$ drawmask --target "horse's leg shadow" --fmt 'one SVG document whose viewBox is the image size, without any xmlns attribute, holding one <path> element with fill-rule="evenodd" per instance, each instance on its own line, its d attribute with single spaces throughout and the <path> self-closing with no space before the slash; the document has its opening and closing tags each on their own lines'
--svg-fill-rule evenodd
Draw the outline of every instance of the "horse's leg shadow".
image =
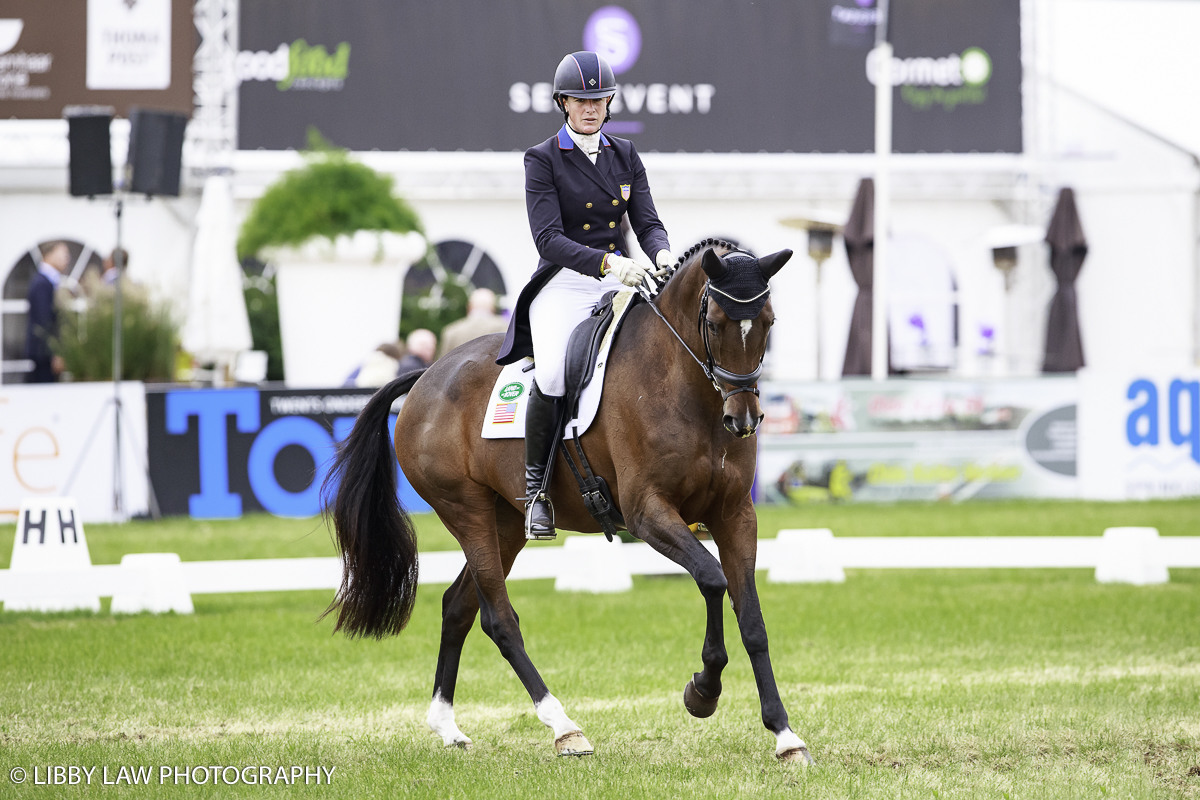
<svg viewBox="0 0 1200 800">
<path fill-rule="evenodd" d="M 755 559 L 757 547 L 757 522 L 753 507 L 749 507 L 730 520 L 709 522 L 709 528 L 718 545 L 723 569 L 728 581 L 730 598 L 738 621 L 743 643 L 750 661 L 760 696 L 763 723 L 776 737 L 776 755 L 782 762 L 812 764 L 813 760 L 804 741 L 792 731 L 773 673 L 769 652 L 767 635 L 755 584 Z"/>
<path fill-rule="evenodd" d="M 505 580 L 518 554 L 525 544 L 523 517 L 512 506 L 492 494 L 492 505 L 484 513 L 476 502 L 469 505 L 464 492 L 463 497 L 444 513 L 438 508 L 439 515 L 463 548 L 468 564 L 443 597 L 443 630 L 433 697 L 427 721 L 448 746 L 469 746 L 470 740 L 458 730 L 454 722 L 452 704 L 461 650 L 478 612 L 483 630 L 495 643 L 503 656 L 511 665 L 532 699 L 538 718 L 554 731 L 556 752 L 560 755 L 586 755 L 594 751 L 578 726 L 566 714 L 561 704 L 550 692 L 526 653 L 517 615 L 507 595 Z"/>
<path fill-rule="evenodd" d="M 706 604 L 707 620 L 702 655 L 703 668 L 685 685 L 683 701 L 688 712 L 698 718 L 710 717 L 716 710 L 722 689 L 721 674 L 728 662 L 724 640 L 722 603 L 727 587 L 727 580 L 718 561 L 694 536 L 676 510 L 655 499 L 633 526 L 634 532 L 657 551 L 686 569 L 696 582 Z"/>
</svg>

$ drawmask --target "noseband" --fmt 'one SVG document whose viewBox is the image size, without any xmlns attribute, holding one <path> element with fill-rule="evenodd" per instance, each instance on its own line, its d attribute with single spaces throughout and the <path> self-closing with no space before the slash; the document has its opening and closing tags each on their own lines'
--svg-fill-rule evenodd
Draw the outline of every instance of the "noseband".
<svg viewBox="0 0 1200 800">
<path fill-rule="evenodd" d="M 649 302 L 650 307 L 680 342 L 688 353 L 704 372 L 716 391 L 721 393 L 723 402 L 733 396 L 744 392 L 759 396 L 760 392 L 756 384 L 763 370 L 763 362 L 761 358 L 757 368 L 749 373 L 741 374 L 728 371 L 716 364 L 712 351 L 708 330 L 705 324 L 712 282 L 706 281 L 699 308 L 698 327 L 704 344 L 705 360 L 701 361 L 661 312 L 653 301 Z M 727 392 L 721 387 L 721 382 L 737 387 Z"/>
</svg>

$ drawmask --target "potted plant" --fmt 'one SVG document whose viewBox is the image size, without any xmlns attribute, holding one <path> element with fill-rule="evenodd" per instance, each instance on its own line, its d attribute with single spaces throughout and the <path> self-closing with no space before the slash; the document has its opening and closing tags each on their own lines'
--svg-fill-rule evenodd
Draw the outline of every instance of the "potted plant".
<svg viewBox="0 0 1200 800">
<path fill-rule="evenodd" d="M 427 249 L 418 217 L 408 205 L 393 195 L 393 181 L 325 142 L 310 131 L 310 146 L 304 155 L 304 167 L 283 174 L 253 206 L 238 235 L 239 258 L 255 257 L 275 263 L 285 382 L 291 387 L 339 387 L 362 358 L 382 343 L 395 340 L 399 327 L 403 271 Z"/>
</svg>

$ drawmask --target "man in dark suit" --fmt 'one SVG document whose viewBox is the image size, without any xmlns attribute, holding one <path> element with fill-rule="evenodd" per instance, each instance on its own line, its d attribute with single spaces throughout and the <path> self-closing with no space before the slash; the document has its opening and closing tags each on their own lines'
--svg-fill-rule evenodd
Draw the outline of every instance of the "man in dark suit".
<svg viewBox="0 0 1200 800">
<path fill-rule="evenodd" d="M 27 295 L 29 306 L 27 317 L 27 328 L 25 356 L 34 363 L 33 371 L 26 376 L 26 383 L 45 383 L 56 382 L 64 369 L 63 359 L 52 352 L 49 342 L 58 335 L 58 322 L 55 301 L 55 292 L 70 264 L 70 254 L 64 242 L 54 242 L 41 246 L 41 260 L 28 288 Z"/>
<path fill-rule="evenodd" d="M 600 133 L 617 86 L 610 66 L 596 52 L 583 51 L 567 55 L 560 63 L 554 79 L 554 96 L 567 121 L 557 134 L 525 153 L 527 213 L 540 260 L 537 269 L 519 296 L 497 363 L 509 364 L 531 355 L 535 358 L 535 380 L 528 402 L 526 420 L 526 538 L 554 539 L 553 508 L 541 488 L 558 432 L 554 428 L 565 391 L 564 372 L 565 352 L 570 333 L 590 312 L 604 292 L 640 284 L 651 270 L 626 256 L 620 218 L 626 215 L 644 253 L 652 254 L 660 273 L 672 263 L 667 235 L 654 206 L 644 168 L 632 142 Z"/>
</svg>

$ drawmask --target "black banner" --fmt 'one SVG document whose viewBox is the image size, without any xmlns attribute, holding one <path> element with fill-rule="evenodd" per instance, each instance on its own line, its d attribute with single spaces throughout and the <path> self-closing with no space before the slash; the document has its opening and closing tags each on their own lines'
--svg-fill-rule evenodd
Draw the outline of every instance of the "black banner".
<svg viewBox="0 0 1200 800">
<path fill-rule="evenodd" d="M 359 411 L 372 395 L 372 389 L 274 390 L 252 388 L 202 389 L 149 387 L 146 394 L 148 449 L 151 481 L 163 515 L 189 515 L 196 518 L 232 518 L 248 511 L 264 511 L 284 517 L 312 517 L 321 511 L 320 487 L 333 458 L 334 444 L 347 436 Z M 409 511 L 429 511 L 429 507 L 416 495 L 397 468 L 399 497 Z"/>
<path fill-rule="evenodd" d="M 867 152 L 873 149 L 874 92 L 868 55 L 874 40 L 874 0 L 628 0 L 619 6 L 581 0 L 444 0 L 435 4 L 410 0 L 242 0 L 238 68 L 241 79 L 240 145 L 243 149 L 303 147 L 311 125 L 336 144 L 358 150 L 522 150 L 553 135 L 563 119 L 549 97 L 556 63 L 568 52 L 591 48 L 607 56 L 620 87 L 607 132 L 631 138 L 643 151 Z M 899 152 L 1019 152 L 1022 146 L 1019 3 L 1009 0 L 923 0 L 892 4 L 891 38 L 896 51 L 894 147 Z"/>
</svg>

